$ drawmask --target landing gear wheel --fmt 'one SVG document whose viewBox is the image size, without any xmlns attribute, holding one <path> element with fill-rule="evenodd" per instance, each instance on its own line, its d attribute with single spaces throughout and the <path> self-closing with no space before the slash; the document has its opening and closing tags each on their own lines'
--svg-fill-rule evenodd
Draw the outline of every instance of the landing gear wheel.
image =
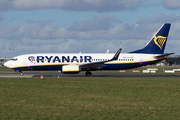
<svg viewBox="0 0 180 120">
<path fill-rule="evenodd" d="M 21 71 L 20 75 L 23 76 L 24 75 Z"/>
<path fill-rule="evenodd" d="M 92 73 L 88 71 L 84 74 L 86 74 L 86 76 L 92 76 Z"/>
</svg>

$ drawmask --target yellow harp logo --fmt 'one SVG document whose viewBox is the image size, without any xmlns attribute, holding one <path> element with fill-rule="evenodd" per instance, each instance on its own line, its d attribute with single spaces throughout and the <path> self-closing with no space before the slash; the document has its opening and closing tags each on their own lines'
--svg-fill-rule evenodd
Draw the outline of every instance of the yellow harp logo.
<svg viewBox="0 0 180 120">
<path fill-rule="evenodd" d="M 155 43 L 158 47 L 159 45 L 159 47 L 162 51 L 162 48 L 165 42 L 167 37 L 159 36 L 156 37 L 155 35 L 154 40 Z"/>
</svg>

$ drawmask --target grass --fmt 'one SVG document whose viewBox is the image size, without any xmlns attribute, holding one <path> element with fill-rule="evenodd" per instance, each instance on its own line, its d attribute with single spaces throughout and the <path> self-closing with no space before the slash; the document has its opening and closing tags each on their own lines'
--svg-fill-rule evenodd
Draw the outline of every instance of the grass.
<svg viewBox="0 0 180 120">
<path fill-rule="evenodd" d="M 155 72 L 158 74 L 166 73 L 163 71 L 165 70 L 171 70 L 176 69 L 180 69 L 180 67 L 179 66 L 175 67 L 168 66 L 162 67 L 155 67 L 157 66 L 153 67 L 144 66 L 144 67 L 135 68 L 133 69 L 128 69 L 124 71 L 127 73 L 133 73 L 133 71 L 138 70 L 139 72 L 137 73 L 143 73 L 143 70 L 147 70 L 147 68 L 157 68 L 159 69 Z M 116 73 L 120 71 L 118 70 L 106 70 L 108 71 L 103 70 L 100 72 L 115 72 L 113 73 L 117 72 Z M 180 71 L 176 71 L 175 74 L 180 74 Z M 94 72 L 98 72 L 100 71 L 96 71 Z"/>
<path fill-rule="evenodd" d="M 0 66 L 0 71 L 15 71 L 12 69 L 8 68 L 4 66 Z"/>
<path fill-rule="evenodd" d="M 176 120 L 180 119 L 180 103 L 179 105 L 180 97 L 180 82 L 179 78 L 63 78 L 59 79 L 55 78 L 45 78 L 43 81 L 38 78 L 0 78 L 0 119 L 16 119 L 21 120 L 28 119 L 32 120 L 51 119 L 59 120 L 60 119 L 74 119 L 81 120 L 88 119 L 93 120 L 116 119 L 147 119 Z"/>
</svg>

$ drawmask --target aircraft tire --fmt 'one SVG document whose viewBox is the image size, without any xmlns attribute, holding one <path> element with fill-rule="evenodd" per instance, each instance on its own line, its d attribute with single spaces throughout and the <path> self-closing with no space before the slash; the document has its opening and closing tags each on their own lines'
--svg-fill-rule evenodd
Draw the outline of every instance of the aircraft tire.
<svg viewBox="0 0 180 120">
<path fill-rule="evenodd" d="M 23 76 L 24 75 L 21 71 L 20 75 Z"/>
<path fill-rule="evenodd" d="M 92 76 L 92 73 L 88 71 L 84 74 L 86 74 L 86 76 Z"/>
</svg>

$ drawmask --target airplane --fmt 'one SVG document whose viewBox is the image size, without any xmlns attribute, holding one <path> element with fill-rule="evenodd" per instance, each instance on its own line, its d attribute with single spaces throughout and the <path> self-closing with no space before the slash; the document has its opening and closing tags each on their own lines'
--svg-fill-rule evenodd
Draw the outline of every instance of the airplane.
<svg viewBox="0 0 180 120">
<path fill-rule="evenodd" d="M 53 53 L 45 54 L 46 53 L 40 54 L 27 54 L 14 57 L 13 59 L 8 61 L 4 63 L 4 67 L 5 66 L 9 68 L 14 69 L 14 71 L 20 72 L 22 76 L 23 75 L 23 71 L 32 71 L 39 70 L 37 71 L 50 70 L 56 70 L 60 71 L 65 74 L 77 74 L 82 71 L 86 71 L 85 74 L 86 76 L 90 76 L 92 75 L 91 71 L 102 70 L 122 70 L 140 67 L 143 66 L 154 64 L 160 61 L 165 59 L 167 55 L 168 56 L 175 53 L 170 53 L 164 54 L 164 50 L 166 45 L 167 40 L 171 24 L 169 23 L 164 23 L 160 28 L 145 46 L 144 48 L 127 53 L 121 53 L 122 48 L 118 50 L 116 54 L 110 53 L 88 53 L 90 54 L 84 53 L 63 53 L 61 54 L 57 53 L 51 54 Z"/>
</svg>

